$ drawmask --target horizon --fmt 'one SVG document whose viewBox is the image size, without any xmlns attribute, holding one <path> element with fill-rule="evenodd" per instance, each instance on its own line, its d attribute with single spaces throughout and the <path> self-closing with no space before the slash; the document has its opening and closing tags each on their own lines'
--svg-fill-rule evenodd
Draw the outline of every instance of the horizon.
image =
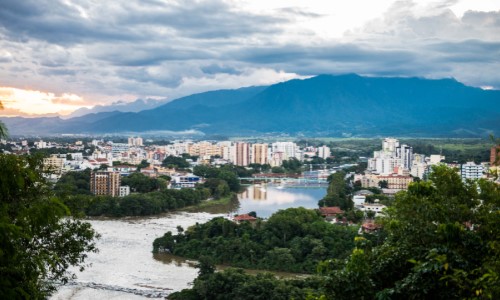
<svg viewBox="0 0 500 300">
<path fill-rule="evenodd" d="M 181 1 L 174 3 L 146 4 L 140 1 L 123 2 L 116 5 L 78 0 L 45 3 L 5 1 L 0 4 L 0 98 L 5 108 L 0 114 L 8 116 L 41 116 L 68 115 L 82 107 L 105 106 L 117 101 L 132 102 L 138 99 L 174 99 L 207 91 L 255 86 L 265 86 L 293 79 L 301 79 L 324 74 L 356 74 L 373 77 L 417 77 L 430 79 L 453 78 L 466 85 L 486 89 L 500 89 L 499 59 L 500 43 L 500 5 L 494 1 L 401 1 L 385 0 L 375 3 L 359 0 L 348 3 L 328 3 L 312 1 L 306 5 L 300 1 L 273 1 L 269 3 L 250 1 Z"/>
</svg>

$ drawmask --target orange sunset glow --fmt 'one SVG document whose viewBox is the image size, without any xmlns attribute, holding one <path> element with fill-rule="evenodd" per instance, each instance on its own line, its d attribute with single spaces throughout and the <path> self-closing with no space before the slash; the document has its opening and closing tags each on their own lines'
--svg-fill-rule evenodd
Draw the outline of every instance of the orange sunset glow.
<svg viewBox="0 0 500 300">
<path fill-rule="evenodd" d="M 53 114 L 55 112 L 61 115 L 66 115 L 81 107 L 90 107 L 81 96 L 75 94 L 65 93 L 58 95 L 51 92 L 21 89 L 8 87 L 0 87 L 0 101 L 3 103 L 4 109 L 0 111 L 0 115 L 5 116 L 21 116 Z"/>
</svg>

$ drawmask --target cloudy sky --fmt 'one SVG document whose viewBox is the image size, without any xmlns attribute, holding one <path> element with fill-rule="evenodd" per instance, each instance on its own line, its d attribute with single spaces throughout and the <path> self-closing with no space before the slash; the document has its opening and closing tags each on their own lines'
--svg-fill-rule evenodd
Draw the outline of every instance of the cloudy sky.
<svg viewBox="0 0 500 300">
<path fill-rule="evenodd" d="M 397 1 L 385 0 L 352 0 L 346 1 L 304 0 L 215 0 L 207 1 L 185 0 L 137 0 L 115 1 L 85 0 L 1 0 L 0 5 L 0 98 L 5 108 L 0 115 L 56 114 L 66 114 L 80 107 L 107 104 L 119 100 L 132 101 L 138 98 L 172 99 L 197 92 L 254 85 L 266 85 L 286 80 L 322 74 L 356 73 L 371 76 L 415 76 L 431 78 L 453 77 L 466 84 L 479 87 L 500 89 L 500 0 Z"/>
</svg>

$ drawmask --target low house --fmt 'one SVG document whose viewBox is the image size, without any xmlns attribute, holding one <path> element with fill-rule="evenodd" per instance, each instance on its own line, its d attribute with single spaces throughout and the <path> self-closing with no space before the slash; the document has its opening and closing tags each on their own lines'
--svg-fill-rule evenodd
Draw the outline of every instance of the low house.
<svg viewBox="0 0 500 300">
<path fill-rule="evenodd" d="M 180 175 L 172 176 L 172 187 L 175 188 L 194 188 L 198 183 L 202 183 L 201 178 L 198 176 L 191 174 L 187 174 L 185 175 Z"/>
<path fill-rule="evenodd" d="M 319 210 L 322 216 L 325 217 L 335 217 L 344 213 L 344 211 L 340 209 L 341 208 L 336 206 L 334 207 L 323 207 L 319 208 Z"/>
<path fill-rule="evenodd" d="M 369 220 L 371 221 L 365 221 L 360 228 L 359 233 L 373 233 L 381 229 L 381 225 L 374 222 L 375 221 Z"/>
<path fill-rule="evenodd" d="M 234 221 L 239 224 L 245 221 L 251 222 L 251 223 L 257 220 L 258 219 L 254 217 L 249 215 L 250 214 L 241 214 L 243 215 L 238 215 L 233 218 L 233 222 Z"/>
</svg>

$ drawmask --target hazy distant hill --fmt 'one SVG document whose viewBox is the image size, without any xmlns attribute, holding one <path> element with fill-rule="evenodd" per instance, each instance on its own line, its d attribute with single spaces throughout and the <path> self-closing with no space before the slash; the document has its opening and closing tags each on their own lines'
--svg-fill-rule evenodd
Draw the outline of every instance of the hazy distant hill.
<svg viewBox="0 0 500 300">
<path fill-rule="evenodd" d="M 339 76 L 323 75 L 303 80 L 293 80 L 265 87 L 255 87 L 202 93 L 178 99 L 156 108 L 135 113 L 117 113 L 107 116 L 100 116 L 89 122 L 85 115 L 77 122 L 73 119 L 63 122 L 52 128 L 53 131 L 98 133 L 113 132 L 139 132 L 164 130 L 177 131 L 194 129 L 211 134 L 255 134 L 273 132 L 329 136 L 360 135 L 364 136 L 383 135 L 428 136 L 483 136 L 491 132 L 500 134 L 500 91 L 485 90 L 466 86 L 452 79 L 433 80 L 418 78 L 393 78 L 363 77 L 353 74 Z"/>
<path fill-rule="evenodd" d="M 69 118 L 79 117 L 90 114 L 95 114 L 105 112 L 111 112 L 115 111 L 124 112 L 138 112 L 143 110 L 155 108 L 164 104 L 169 100 L 165 99 L 161 100 L 151 99 L 138 99 L 132 102 L 127 102 L 119 101 L 115 102 L 110 105 L 97 105 L 91 108 L 81 108 L 75 111 L 68 116 Z"/>
</svg>

